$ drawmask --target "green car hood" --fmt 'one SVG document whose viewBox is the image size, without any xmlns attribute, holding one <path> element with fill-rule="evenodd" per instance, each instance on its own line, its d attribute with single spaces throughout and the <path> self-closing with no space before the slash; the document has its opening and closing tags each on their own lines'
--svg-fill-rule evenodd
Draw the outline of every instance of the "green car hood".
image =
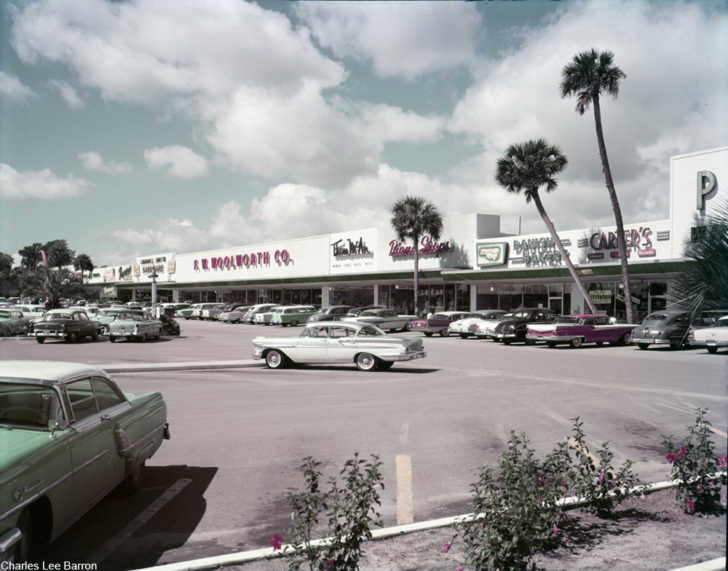
<svg viewBox="0 0 728 571">
<path fill-rule="evenodd" d="M 24 457 L 27 457 L 51 443 L 50 433 L 46 431 L 31 430 L 16 428 L 11 429 L 3 427 L 0 427 L 0 465 L 0 474 L 4 474 L 11 467 L 21 462 Z M 0 476 L 0 483 L 4 479 Z"/>
</svg>

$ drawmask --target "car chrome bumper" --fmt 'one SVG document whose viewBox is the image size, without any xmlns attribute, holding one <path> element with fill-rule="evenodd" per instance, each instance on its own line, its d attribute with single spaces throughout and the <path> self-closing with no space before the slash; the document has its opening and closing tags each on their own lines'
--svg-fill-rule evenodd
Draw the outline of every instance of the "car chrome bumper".
<svg viewBox="0 0 728 571">
<path fill-rule="evenodd" d="M 407 361 L 415 359 L 424 358 L 426 355 L 425 350 L 416 352 L 401 354 L 395 357 L 388 357 L 382 360 L 401 361 Z"/>
<path fill-rule="evenodd" d="M 728 341 L 724 340 L 719 340 L 710 339 L 706 340 L 690 340 L 689 344 L 692 346 L 697 346 L 718 347 L 728 347 Z"/>
<path fill-rule="evenodd" d="M 637 345 L 642 344 L 669 345 L 671 342 L 669 338 L 664 338 L 642 337 L 632 337 L 632 343 Z"/>
<path fill-rule="evenodd" d="M 499 340 L 508 339 L 512 339 L 517 337 L 517 333 L 495 333 L 490 335 L 493 338 Z"/>
<path fill-rule="evenodd" d="M 8 561 L 12 554 L 13 547 L 22 539 L 22 532 L 17 528 L 13 528 L 0 535 L 0 561 Z"/>
<path fill-rule="evenodd" d="M 45 331 L 41 330 L 39 331 L 34 331 L 29 335 L 37 337 L 57 337 L 61 338 L 65 337 L 68 333 L 56 331 Z"/>
</svg>

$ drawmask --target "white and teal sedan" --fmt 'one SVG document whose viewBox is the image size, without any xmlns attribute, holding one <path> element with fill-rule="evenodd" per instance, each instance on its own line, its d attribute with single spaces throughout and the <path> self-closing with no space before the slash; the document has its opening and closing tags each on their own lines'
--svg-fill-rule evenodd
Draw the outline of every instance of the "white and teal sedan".
<svg viewBox="0 0 728 571">
<path fill-rule="evenodd" d="M 478 327 L 482 324 L 486 328 L 488 324 L 485 322 L 498 320 L 507 313 L 506 310 L 492 309 L 486 310 L 478 310 L 468 317 L 452 322 L 448 328 L 449 335 L 458 335 L 463 338 L 477 335 Z"/>
<path fill-rule="evenodd" d="M 163 325 L 161 321 L 153 319 L 143 314 L 133 311 L 117 313 L 112 321 L 108 325 L 108 340 L 113 343 L 120 338 L 125 338 L 128 340 L 146 341 L 152 339 L 160 339 Z"/>
<path fill-rule="evenodd" d="M 325 364 L 354 363 L 359 370 L 368 371 L 379 369 L 389 369 L 396 361 L 407 361 L 426 357 L 421 338 L 394 337 L 386 335 L 382 330 L 370 324 L 337 321 L 335 322 L 316 322 L 307 325 L 298 336 L 286 337 L 257 337 L 253 339 L 253 356 L 257 359 L 264 359 L 269 368 L 278 369 L 290 364 Z"/>
</svg>

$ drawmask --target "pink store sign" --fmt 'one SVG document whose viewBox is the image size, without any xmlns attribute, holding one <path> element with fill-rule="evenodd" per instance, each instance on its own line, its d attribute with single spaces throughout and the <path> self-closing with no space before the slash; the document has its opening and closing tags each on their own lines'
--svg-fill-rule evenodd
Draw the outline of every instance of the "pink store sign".
<svg viewBox="0 0 728 571">
<path fill-rule="evenodd" d="M 293 262 L 289 252 L 285 249 L 281 249 L 273 252 L 267 251 L 247 253 L 196 259 L 193 262 L 193 270 L 198 271 L 223 270 L 235 270 L 265 267 L 270 267 L 272 258 L 274 263 L 280 266 L 286 266 Z"/>
<path fill-rule="evenodd" d="M 637 229 L 625 230 L 624 237 L 625 237 L 626 255 L 629 258 L 632 251 L 636 251 L 638 257 L 654 257 L 656 254 L 651 237 L 653 233 L 651 227 L 641 227 Z M 607 255 L 611 258 L 619 258 L 619 253 L 617 243 L 617 234 L 614 232 L 597 232 L 592 234 L 589 240 L 589 245 L 593 252 L 589 252 L 587 256 L 589 260 L 598 260 L 605 259 Z"/>
<path fill-rule="evenodd" d="M 419 253 L 427 255 L 438 255 L 443 252 L 449 251 L 451 246 L 449 241 L 441 242 L 436 242 L 430 235 L 425 235 L 420 239 Z M 405 257 L 414 256 L 415 252 L 414 247 L 406 245 L 398 240 L 393 240 L 389 242 L 389 256 L 394 257 Z"/>
</svg>

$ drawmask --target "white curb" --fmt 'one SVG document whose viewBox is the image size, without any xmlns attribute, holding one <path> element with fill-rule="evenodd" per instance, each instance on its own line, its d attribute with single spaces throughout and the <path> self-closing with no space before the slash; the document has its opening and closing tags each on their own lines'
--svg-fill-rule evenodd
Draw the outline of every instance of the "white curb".
<svg viewBox="0 0 728 571">
<path fill-rule="evenodd" d="M 135 571 L 188 571 L 210 569 L 214 569 L 224 565 L 249 562 L 264 559 L 282 558 L 284 550 L 288 546 L 284 544 L 283 548 L 275 551 L 270 547 L 203 558 L 140 569 Z M 485 514 L 469 514 L 448 517 L 391 527 L 372 530 L 372 539 L 380 539 L 398 536 L 413 532 L 451 526 L 457 523 L 482 518 Z M 633 488 L 628 491 L 636 495 L 643 493 L 650 493 L 678 486 L 679 481 L 664 481 Z M 568 497 L 558 501 L 557 504 L 568 509 L 588 503 L 586 499 L 577 497 Z M 724 565 L 720 567 L 687 567 L 679 571 L 711 571 L 715 569 L 725 569 Z M 311 542 L 312 547 L 325 546 L 331 542 L 333 538 L 322 538 Z M 714 478 L 719 477 L 723 474 L 719 472 L 710 477 Z M 721 560 L 716 560 L 698 565 L 712 564 Z M 725 558 L 721 559 L 725 564 Z"/>
<path fill-rule="evenodd" d="M 692 565 L 684 567 L 674 569 L 671 571 L 720 571 L 726 569 L 726 557 L 722 557 L 713 560 L 707 561 Z"/>
<path fill-rule="evenodd" d="M 109 373 L 126 373 L 141 372 L 164 371 L 232 369 L 236 368 L 259 367 L 263 366 L 263 361 L 259 360 L 248 359 L 248 360 L 227 361 L 175 362 L 121 363 L 100 364 L 94 365 L 104 370 Z"/>
</svg>

